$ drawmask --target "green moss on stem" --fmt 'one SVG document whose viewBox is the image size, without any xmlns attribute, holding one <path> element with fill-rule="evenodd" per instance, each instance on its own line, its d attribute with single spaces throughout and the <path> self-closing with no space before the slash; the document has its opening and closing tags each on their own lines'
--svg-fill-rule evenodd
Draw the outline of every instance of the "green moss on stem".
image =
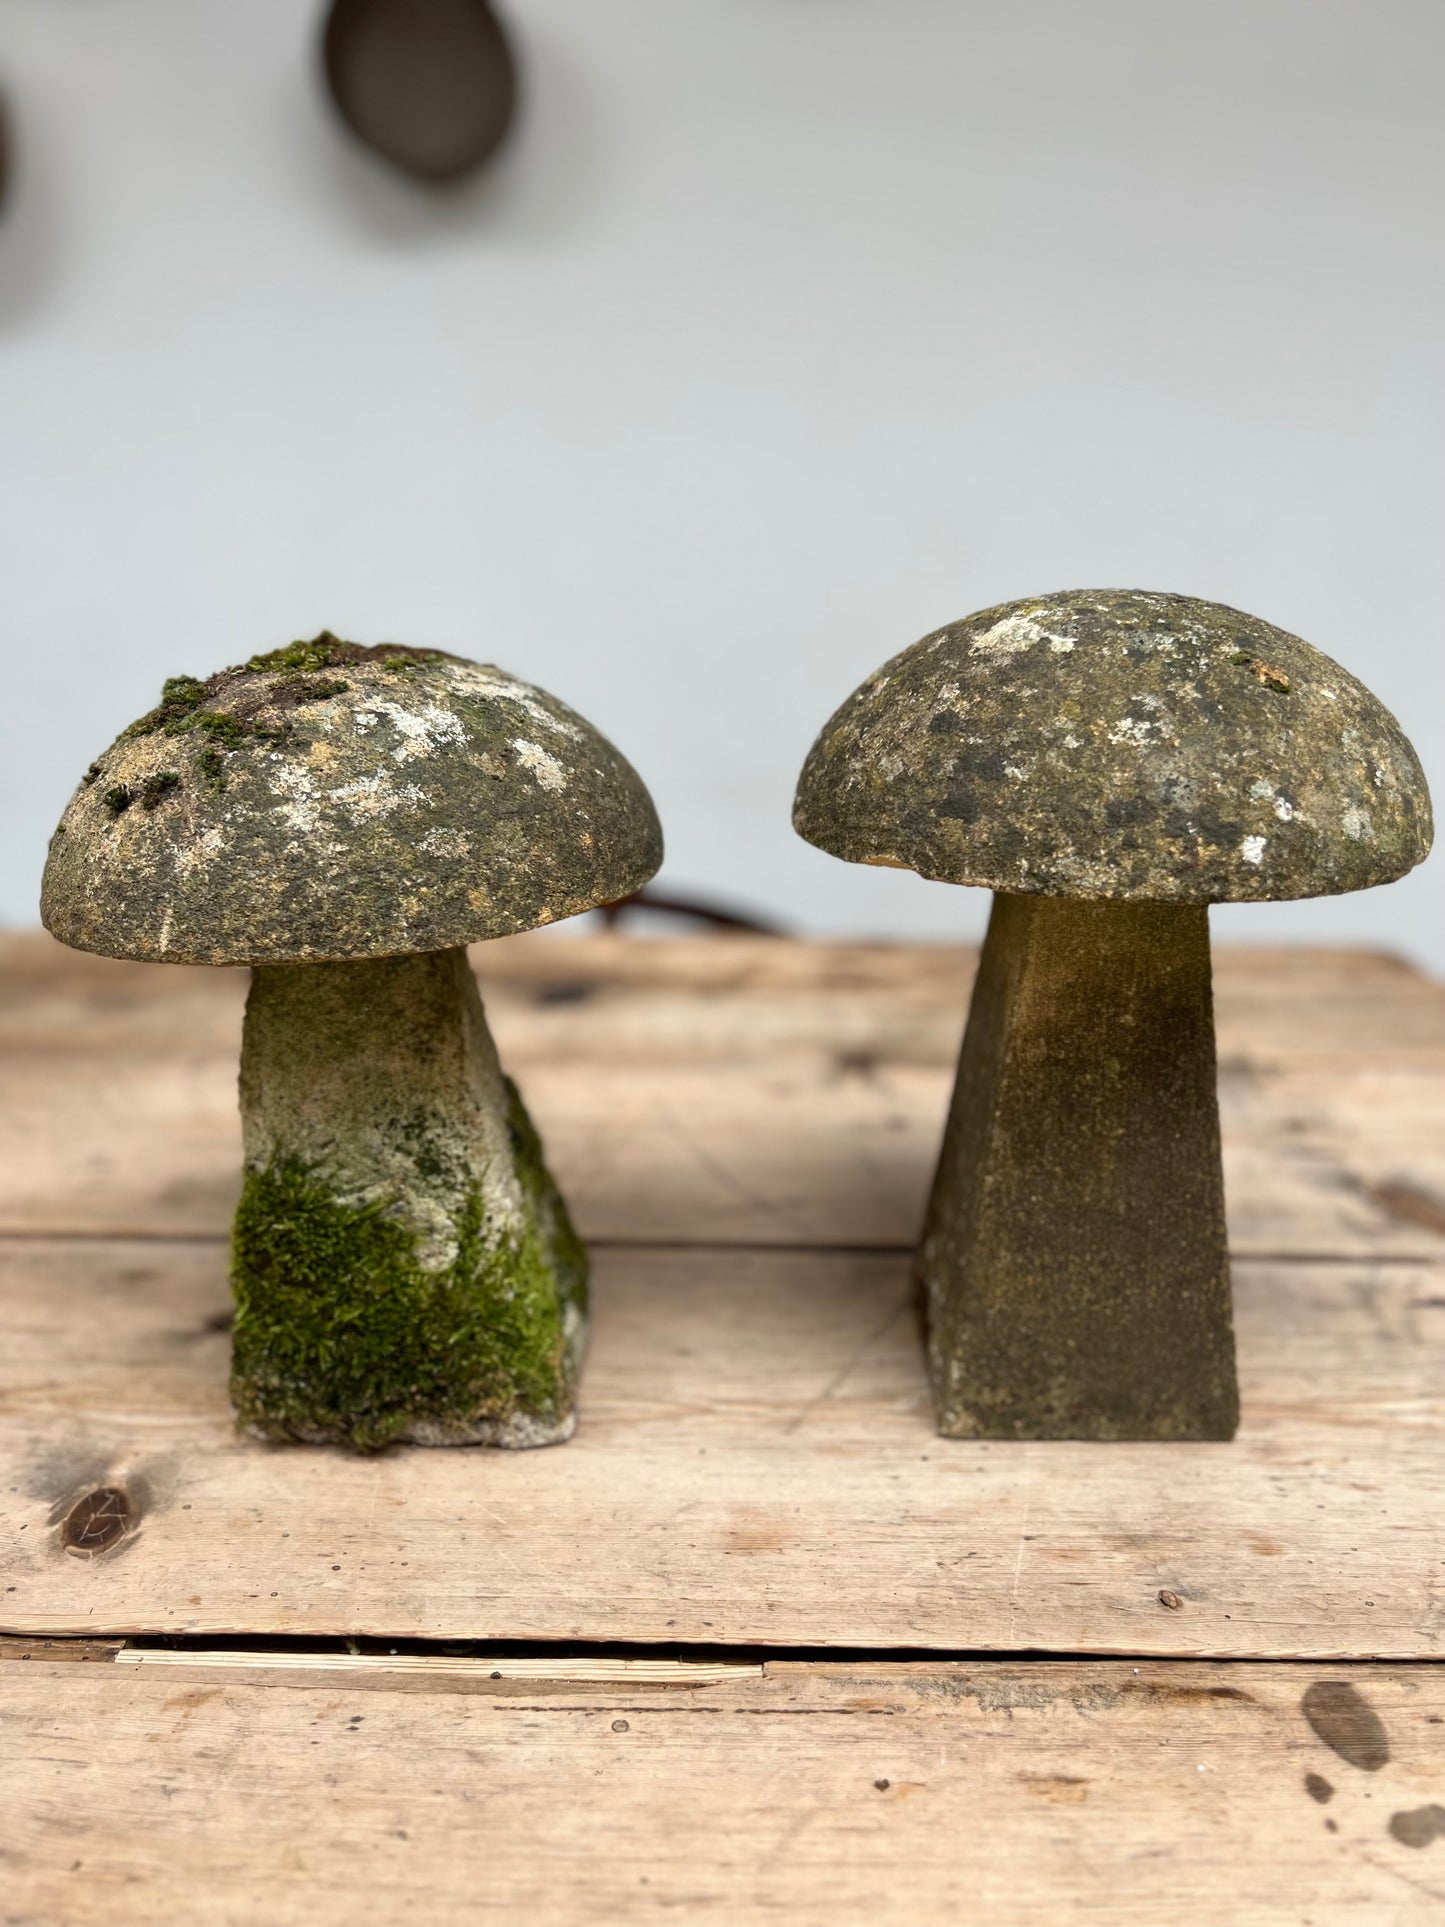
<svg viewBox="0 0 1445 1927">
<path fill-rule="evenodd" d="M 555 1429 L 569 1412 L 577 1360 L 569 1355 L 563 1306 L 586 1291 L 586 1259 L 560 1204 L 530 1216 L 520 1237 L 489 1242 L 480 1195 L 473 1192 L 459 1219 L 457 1257 L 441 1272 L 421 1267 L 410 1231 L 381 1204 L 359 1208 L 344 1203 L 298 1161 L 279 1161 L 265 1170 L 248 1170 L 233 1233 L 233 1282 L 237 1304 L 231 1389 L 241 1422 L 274 1439 L 336 1439 L 372 1451 L 421 1428 L 435 1432 L 495 1424 L 499 1437 L 521 1425 Z"/>
<path fill-rule="evenodd" d="M 535 1220 L 551 1261 L 560 1303 L 581 1315 L 587 1313 L 589 1300 L 589 1263 L 586 1249 L 573 1225 L 564 1200 L 545 1162 L 542 1143 L 513 1079 L 504 1075 L 508 1112 L 508 1125 L 516 1171 L 529 1216 Z"/>
</svg>

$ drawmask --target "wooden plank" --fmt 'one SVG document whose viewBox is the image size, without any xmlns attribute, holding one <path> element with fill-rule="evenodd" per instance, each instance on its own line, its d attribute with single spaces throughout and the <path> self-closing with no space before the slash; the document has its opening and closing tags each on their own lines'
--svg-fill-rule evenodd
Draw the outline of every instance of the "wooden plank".
<svg viewBox="0 0 1445 1927">
<path fill-rule="evenodd" d="M 828 946 L 745 939 L 658 943 L 612 938 L 516 939 L 480 948 L 491 1015 L 507 1060 L 521 1079 L 584 1233 L 593 1240 L 908 1246 L 914 1241 L 942 1127 L 972 967 L 971 953 L 929 946 Z M 1218 960 L 1222 1106 L 1232 1246 L 1239 1252 L 1445 1257 L 1445 990 L 1388 958 L 1327 952 L 1223 952 Z M 0 939 L 0 1232 L 224 1236 L 239 1181 L 235 1077 L 245 973 L 115 964 L 65 951 L 42 937 Z"/>
<path fill-rule="evenodd" d="M 348 1681 L 366 1676 L 408 1676 L 433 1681 L 442 1677 L 494 1681 L 511 1680 L 642 1686 L 683 1686 L 724 1685 L 763 1674 L 763 1664 L 737 1661 L 710 1662 L 648 1658 L 467 1657 L 438 1654 L 321 1653 L 295 1650 L 188 1649 L 138 1648 L 126 1644 L 113 1653 L 113 1663 L 167 1671 L 184 1671 L 306 1674 L 313 1682 L 326 1672 L 344 1675 Z"/>
<path fill-rule="evenodd" d="M 533 1010 L 539 1034 L 565 1031 L 588 1055 L 682 1048 L 687 1056 L 725 1052 L 736 1036 L 727 1008 L 735 998 L 755 999 L 761 1022 L 774 1027 L 762 1042 L 836 1043 L 839 1011 L 863 1012 L 868 1029 L 886 1020 L 893 1053 L 913 1039 L 926 1052 L 958 1034 L 977 959 L 974 947 L 916 943 L 856 943 L 726 937 L 659 941 L 552 931 L 475 946 L 471 955 L 485 990 Z M 1445 1048 L 1445 986 L 1385 952 L 1298 947 L 1223 946 L 1214 951 L 1216 1014 L 1224 1050 L 1243 1040 L 1260 1056 L 1400 1056 Z M 147 1023 L 159 1040 L 179 1025 L 199 1036 L 211 1021 L 238 1024 L 246 983 L 245 971 L 120 963 L 68 950 L 39 932 L 0 933 L 0 975 L 5 1033 L 94 1031 Z M 685 1000 L 685 1027 L 667 1005 L 672 996 Z M 586 1006 L 600 1005 L 608 1014 L 603 1025 Z"/>
<path fill-rule="evenodd" d="M 31 1634 L 168 1632 L 670 1642 L 1195 1655 L 1421 1657 L 1445 1653 L 1445 1266 L 1243 1264 L 1237 1276 L 1245 1429 L 1230 1446 L 942 1443 L 933 1435 L 905 1260 L 891 1255 L 636 1249 L 603 1254 L 579 1436 L 563 1449 L 519 1454 L 408 1449 L 365 1460 L 329 1450 L 269 1448 L 234 1437 L 228 1413 L 223 1252 L 217 1246 L 95 1242 L 0 1246 L 0 1629 Z M 65 1549 L 64 1520 L 86 1495 L 112 1487 L 125 1492 L 129 1529 L 93 1557 Z"/>
<path fill-rule="evenodd" d="M 29 1638 L 0 1635 L 0 1662 L 18 1660 L 27 1662 L 37 1659 L 58 1663 L 112 1663 L 127 1643 L 119 1637 L 103 1638 L 49 1637 Z"/>
<path fill-rule="evenodd" d="M 161 1919 L 230 1927 L 325 1927 L 367 1916 L 448 1924 L 491 1917 L 568 1925 L 673 1918 L 925 1927 L 966 1918 L 1011 1924 L 1094 1919 L 1122 1927 L 1186 1920 L 1196 1927 L 1397 1927 L 1438 1917 L 1445 1901 L 1445 1669 L 1232 1667 L 1168 1664 L 769 1664 L 765 1676 L 689 1690 L 622 1686 L 601 1695 L 538 1680 L 524 1692 L 484 1681 L 166 1673 L 40 1663 L 0 1668 L 1 1920 L 83 1927 L 148 1927 Z"/>
<path fill-rule="evenodd" d="M 590 1241 L 827 1244 L 897 1249 L 914 1243 L 938 1147 L 949 1088 L 947 1072 L 905 1068 L 826 1077 L 818 1067 L 734 1064 L 698 1070 L 595 1069 L 585 1078 L 575 1065 L 537 1064 L 526 1077 L 529 1102 L 545 1133 L 551 1161 Z M 1232 1248 L 1240 1255 L 1282 1252 L 1419 1257 L 1445 1255 L 1445 1154 L 1436 1143 L 1435 1092 L 1376 1085 L 1349 1114 L 1349 1085 L 1297 1075 L 1276 1098 L 1264 1073 L 1249 1085 L 1228 1073 L 1222 1083 L 1227 1198 Z M 187 1067 L 146 1065 L 109 1073 L 84 1104 L 60 1116 L 32 1083 L 6 1077 L 0 1139 L 0 1234 L 226 1236 L 238 1186 L 240 1149 L 230 1072 L 210 1090 Z M 1407 1186 L 1435 1209 L 1426 1219 L 1402 1218 L 1379 1195 L 1386 1184 Z"/>
</svg>

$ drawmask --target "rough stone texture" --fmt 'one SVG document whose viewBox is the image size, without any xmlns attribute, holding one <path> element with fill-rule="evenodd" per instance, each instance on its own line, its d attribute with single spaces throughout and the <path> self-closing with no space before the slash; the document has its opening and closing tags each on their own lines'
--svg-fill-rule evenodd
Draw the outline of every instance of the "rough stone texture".
<svg viewBox="0 0 1445 1927">
<path fill-rule="evenodd" d="M 515 1090 L 502 1074 L 463 949 L 398 959 L 260 968 L 247 1005 L 241 1073 L 246 1179 L 234 1239 L 234 1281 L 237 1298 L 233 1390 L 240 1418 L 263 1436 L 377 1446 L 396 1440 L 529 1446 L 566 1438 L 574 1426 L 573 1396 L 586 1333 L 587 1263 Z"/>
<path fill-rule="evenodd" d="M 660 828 L 647 790 L 614 747 L 559 700 L 497 668 L 393 646 L 365 649 L 324 635 L 200 680 L 172 678 L 157 709 L 133 725 L 91 766 L 53 837 L 42 890 L 42 920 L 55 936 L 74 947 L 123 958 L 214 964 L 361 958 L 444 948 L 535 927 L 628 895 L 654 873 L 663 855 Z"/>
<path fill-rule="evenodd" d="M 1428 791 L 1417 758 L 1395 720 L 1348 672 L 1298 638 L 1225 606 L 1170 594 L 1080 590 L 994 607 L 933 633 L 883 666 L 830 719 L 808 757 L 795 798 L 794 826 L 805 839 L 846 860 L 901 866 L 931 878 L 1018 893 L 1190 902 L 1290 898 L 1346 892 L 1393 880 L 1426 856 L 1433 832 Z"/>
<path fill-rule="evenodd" d="M 1001 895 L 994 902 L 919 1260 L 928 1313 L 930 1359 L 940 1431 L 956 1438 L 1228 1439 L 1238 1416 L 1217 1110 L 1207 909 L 1191 905 L 1090 903 Z"/>
</svg>

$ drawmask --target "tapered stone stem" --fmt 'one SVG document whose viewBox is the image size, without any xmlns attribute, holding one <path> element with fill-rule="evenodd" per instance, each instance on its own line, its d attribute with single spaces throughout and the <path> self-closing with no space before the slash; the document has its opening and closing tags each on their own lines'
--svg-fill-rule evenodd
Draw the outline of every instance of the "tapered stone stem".
<svg viewBox="0 0 1445 1927">
<path fill-rule="evenodd" d="M 1223 1439 L 1232 1436 L 1238 1417 L 1220 1152 L 1207 909 L 1199 906 L 1000 895 L 995 898 L 961 1053 L 958 1077 L 920 1254 L 939 1430 L 947 1436 L 1029 1439 Z"/>
<path fill-rule="evenodd" d="M 233 1278 L 237 1301 L 232 1391 L 241 1420 L 262 1435 L 376 1447 L 395 1440 L 530 1446 L 565 1439 L 574 1426 L 574 1389 L 586 1332 L 587 1264 L 515 1087 L 504 1078 L 463 948 L 375 961 L 265 966 L 254 971 L 246 1013 L 240 1080 L 246 1178 L 235 1227 Z"/>
</svg>

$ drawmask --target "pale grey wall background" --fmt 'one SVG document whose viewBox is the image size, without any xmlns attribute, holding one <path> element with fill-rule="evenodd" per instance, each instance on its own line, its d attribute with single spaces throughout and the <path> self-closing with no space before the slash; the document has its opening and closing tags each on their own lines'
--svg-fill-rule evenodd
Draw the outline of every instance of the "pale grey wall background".
<svg viewBox="0 0 1445 1927">
<path fill-rule="evenodd" d="M 826 713 L 879 660 L 944 620 L 1019 593 L 1092 584 L 1168 587 L 1233 602 L 1302 633 L 1364 677 L 1401 715 L 1445 794 L 1442 298 L 1445 8 L 1424 0 L 511 0 L 528 99 L 520 137 L 484 184 L 437 200 L 393 180 L 344 141 L 314 83 L 315 7 L 292 0 L 0 0 L 0 84 L 9 94 L 22 166 L 0 235 L 0 598 L 4 598 L 0 917 L 31 922 L 46 836 L 84 763 L 178 671 L 208 670 L 319 627 L 482 654 L 554 688 L 615 736 L 654 787 L 669 834 L 668 879 L 771 909 L 806 930 L 949 934 L 981 927 L 984 896 L 834 863 L 791 837 L 787 806 L 799 761 Z M 1445 967 L 1444 858 L 1395 887 L 1347 899 L 1215 913 L 1229 937 L 1378 940 Z"/>
</svg>

